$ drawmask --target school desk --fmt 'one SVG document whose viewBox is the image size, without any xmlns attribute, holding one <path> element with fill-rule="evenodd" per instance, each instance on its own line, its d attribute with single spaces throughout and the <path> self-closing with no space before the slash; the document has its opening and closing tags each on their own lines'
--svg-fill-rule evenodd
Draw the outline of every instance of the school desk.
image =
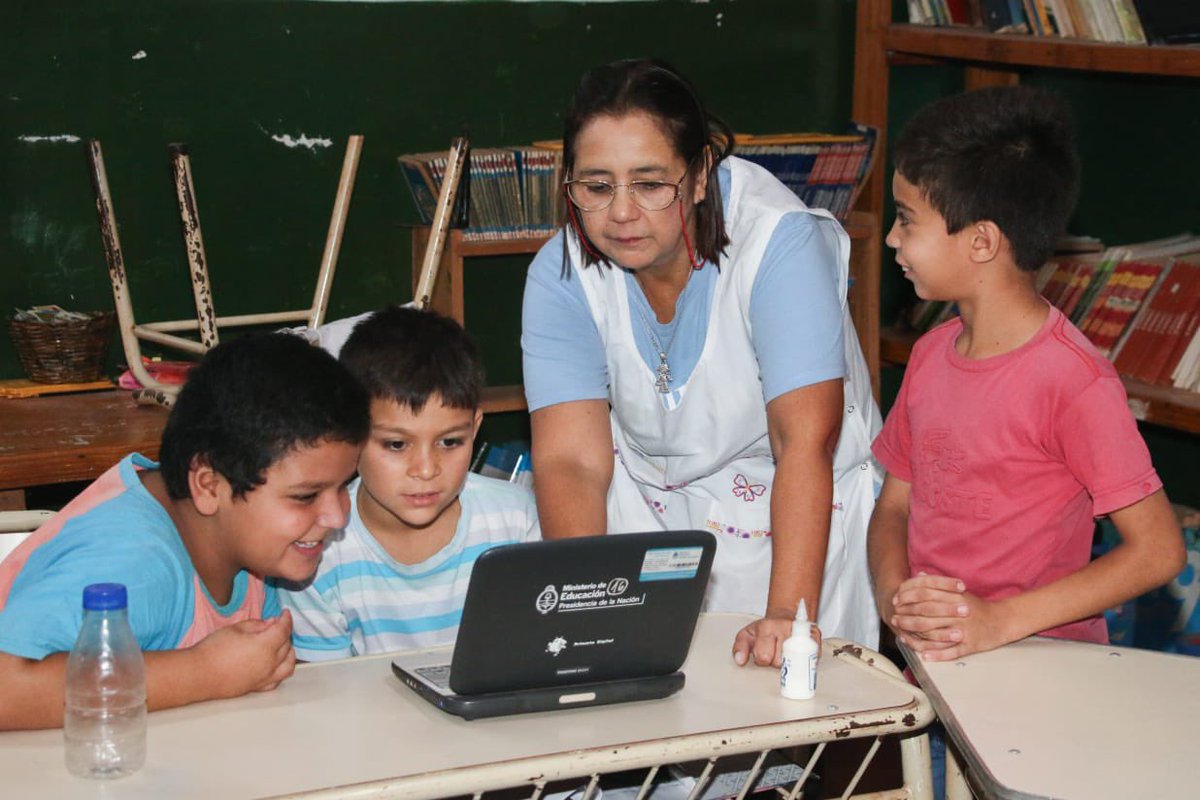
<svg viewBox="0 0 1200 800">
<path fill-rule="evenodd" d="M 0 494 L 23 490 L 33 486 L 94 479 L 130 452 L 139 452 L 150 458 L 157 458 L 161 433 L 167 417 L 167 409 L 157 406 L 137 406 L 126 391 L 102 391 L 96 392 L 0 400 Z"/>
<path fill-rule="evenodd" d="M 545 782 L 571 778 L 581 787 L 598 774 L 851 738 L 899 734 L 907 789 L 883 796 L 929 798 L 927 743 L 920 731 L 933 717 L 925 695 L 874 653 L 841 641 L 828 640 L 820 663 L 818 692 L 812 701 L 790 701 L 779 697 L 777 669 L 735 667 L 729 654 L 734 633 L 750 619 L 740 615 L 702 615 L 685 669 L 686 685 L 678 694 L 663 700 L 467 721 L 444 714 L 394 678 L 387 655 L 303 666 L 275 691 L 150 714 L 147 765 L 131 777 L 105 784 L 74 778 L 63 767 L 62 733 L 58 730 L 0 734 L 0 779 L 4 796 L 71 798 L 231 798 L 289 796 L 320 798 L 432 798 L 475 793 L 486 789 L 521 786 L 529 797 Z"/>
<path fill-rule="evenodd" d="M 924 663 L 906 653 L 915 674 L 928 693 L 959 754 L 967 778 L 978 796 L 989 798 L 1055 798 L 1087 800 L 1198 797 L 1200 788 L 1196 733 L 1200 718 L 1200 659 L 1143 650 L 1035 637 L 951 662 Z"/>
</svg>

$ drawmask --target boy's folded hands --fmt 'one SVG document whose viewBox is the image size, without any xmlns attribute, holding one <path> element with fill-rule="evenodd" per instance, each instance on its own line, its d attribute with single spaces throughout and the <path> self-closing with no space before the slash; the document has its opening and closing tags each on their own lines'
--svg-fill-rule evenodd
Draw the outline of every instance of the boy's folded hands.
<svg viewBox="0 0 1200 800">
<path fill-rule="evenodd" d="M 292 618 L 289 611 L 284 610 L 281 616 L 268 620 L 246 620 L 215 631 L 195 646 L 196 655 L 200 657 L 215 698 L 237 697 L 252 691 L 270 691 L 293 674 L 297 658 L 291 642 Z"/>
<path fill-rule="evenodd" d="M 922 573 L 901 583 L 892 599 L 892 613 L 887 620 L 900 641 L 927 661 L 944 661 L 959 658 L 970 653 L 993 649 L 1008 642 L 999 602 L 986 601 L 966 591 L 965 583 L 957 578 Z"/>
</svg>

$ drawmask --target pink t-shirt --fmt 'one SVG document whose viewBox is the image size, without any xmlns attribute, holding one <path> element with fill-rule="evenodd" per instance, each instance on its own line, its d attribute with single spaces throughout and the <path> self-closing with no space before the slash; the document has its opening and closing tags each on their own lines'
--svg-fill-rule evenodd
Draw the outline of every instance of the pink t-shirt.
<svg viewBox="0 0 1200 800">
<path fill-rule="evenodd" d="M 1124 508 L 1157 491 L 1162 485 L 1127 406 L 1126 393 L 1113 367 L 1056 308 L 1051 307 L 1045 324 L 1030 341 L 1008 353 L 981 360 L 966 359 L 954 349 L 963 324 L 957 318 L 927 333 L 914 347 L 899 395 L 872 450 L 890 474 L 911 484 L 907 549 L 910 571 L 959 577 L 970 592 L 989 601 L 1007 598 L 1053 582 L 1088 564 L 1096 516 Z M 1107 643 L 1107 629 L 1102 615 L 1042 632 L 1048 636 Z"/>
</svg>

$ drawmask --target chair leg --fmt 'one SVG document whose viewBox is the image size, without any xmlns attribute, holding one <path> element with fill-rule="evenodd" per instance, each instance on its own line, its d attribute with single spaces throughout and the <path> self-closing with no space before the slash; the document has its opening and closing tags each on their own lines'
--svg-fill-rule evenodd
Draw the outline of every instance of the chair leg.
<svg viewBox="0 0 1200 800">
<path fill-rule="evenodd" d="M 364 137 L 360 135 L 351 135 L 348 140 L 331 218 L 314 293 L 314 297 L 308 320 L 308 328 L 318 328 L 324 321 L 331 287 L 345 228 L 349 205 L 353 189 Z"/>
<path fill-rule="evenodd" d="M 200 344 L 206 352 L 218 344 L 217 322 L 202 236 L 190 163 L 186 144 L 176 143 L 169 146 L 173 178 L 182 221 L 185 247 L 197 316 Z"/>
<path fill-rule="evenodd" d="M 118 327 L 123 351 L 128 367 L 136 379 L 145 387 L 165 391 L 172 391 L 177 388 L 160 383 L 150 376 L 143 364 L 139 341 L 135 331 L 136 323 L 133 312 L 123 256 L 100 142 L 92 138 L 87 145 L 87 153 L 92 181 L 96 196 L 96 206 L 118 321 Z"/>
<path fill-rule="evenodd" d="M 964 773 L 949 741 L 947 741 L 946 754 L 946 800 L 971 800 L 974 796 L 969 786 Z"/>
</svg>

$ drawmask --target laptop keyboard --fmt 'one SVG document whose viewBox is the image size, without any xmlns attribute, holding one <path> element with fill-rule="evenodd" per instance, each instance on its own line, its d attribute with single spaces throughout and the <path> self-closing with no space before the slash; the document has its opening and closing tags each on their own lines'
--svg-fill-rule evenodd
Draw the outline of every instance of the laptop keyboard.
<svg viewBox="0 0 1200 800">
<path fill-rule="evenodd" d="M 414 671 L 423 678 L 440 689 L 449 690 L 449 681 L 451 669 L 449 664 L 436 665 L 416 668 Z"/>
</svg>

